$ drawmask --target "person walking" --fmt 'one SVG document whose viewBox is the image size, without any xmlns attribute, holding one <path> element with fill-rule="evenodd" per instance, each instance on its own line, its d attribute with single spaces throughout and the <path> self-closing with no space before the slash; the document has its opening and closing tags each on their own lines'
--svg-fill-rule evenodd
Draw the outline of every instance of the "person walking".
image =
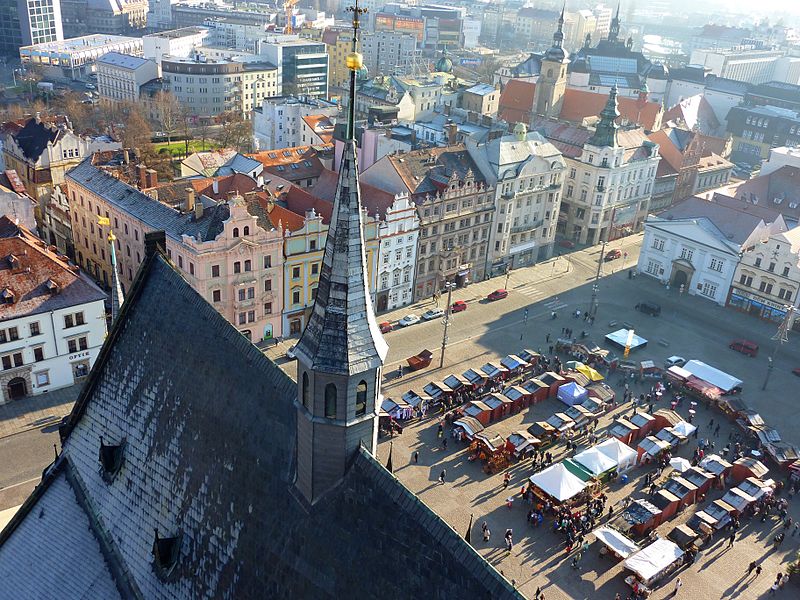
<svg viewBox="0 0 800 600">
<path fill-rule="evenodd" d="M 682 586 L 682 581 L 680 577 L 676 580 L 674 590 L 672 595 L 676 597 L 679 591 Z"/>
<path fill-rule="evenodd" d="M 747 576 L 750 576 L 757 566 L 757 563 L 754 561 L 752 561 L 749 565 L 747 573 Z"/>
<path fill-rule="evenodd" d="M 415 464 L 418 464 L 419 458 L 419 451 L 415 451 L 413 454 L 413 460 Z"/>
<path fill-rule="evenodd" d="M 511 528 L 507 529 L 504 537 L 506 542 L 507 551 L 511 553 L 513 546 L 513 532 Z"/>
<path fill-rule="evenodd" d="M 442 485 L 445 483 L 446 475 L 446 469 L 443 469 L 440 474 L 439 477 L 439 484 Z"/>
<path fill-rule="evenodd" d="M 760 564 L 756 567 L 755 571 L 756 575 L 755 578 L 759 578 L 758 577 L 761 573 L 763 569 L 763 568 Z"/>
<path fill-rule="evenodd" d="M 736 535 L 734 531 L 729 537 L 729 541 L 728 548 L 732 547 L 734 544 Z"/>
<path fill-rule="evenodd" d="M 546 343 L 549 343 L 550 341 L 551 334 L 549 333 L 547 333 L 546 336 Z"/>
</svg>

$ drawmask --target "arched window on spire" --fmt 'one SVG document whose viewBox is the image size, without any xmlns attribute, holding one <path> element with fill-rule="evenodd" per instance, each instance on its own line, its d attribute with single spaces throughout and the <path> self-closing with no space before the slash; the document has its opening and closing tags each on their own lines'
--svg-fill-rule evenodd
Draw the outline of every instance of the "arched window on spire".
<svg viewBox="0 0 800 600">
<path fill-rule="evenodd" d="M 243 235 L 246 236 L 250 235 L 250 231 L 249 226 L 245 226 L 243 229 Z"/>
<path fill-rule="evenodd" d="M 307 408 L 309 404 L 309 392 L 310 394 L 309 385 L 309 381 L 308 374 L 304 371 L 302 379 L 302 397 L 301 399 L 303 406 Z"/>
<path fill-rule="evenodd" d="M 363 380 L 358 383 L 356 391 L 355 416 L 362 416 L 366 414 L 367 402 L 367 383 Z"/>
<path fill-rule="evenodd" d="M 325 386 L 324 407 L 324 417 L 335 419 L 337 410 L 337 389 L 334 383 L 330 383 Z"/>
<path fill-rule="evenodd" d="M 234 238 L 238 238 L 239 236 L 239 231 L 238 226 L 237 228 L 233 228 L 233 236 Z"/>
</svg>

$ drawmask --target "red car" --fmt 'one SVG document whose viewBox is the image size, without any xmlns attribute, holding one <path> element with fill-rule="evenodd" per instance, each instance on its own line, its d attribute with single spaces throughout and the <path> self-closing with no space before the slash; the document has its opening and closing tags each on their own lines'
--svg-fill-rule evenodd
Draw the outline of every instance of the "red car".
<svg viewBox="0 0 800 600">
<path fill-rule="evenodd" d="M 451 312 L 455 313 L 464 311 L 468 308 L 466 302 L 462 301 L 457 301 L 452 304 L 451 308 Z"/>
<path fill-rule="evenodd" d="M 558 242 L 559 247 L 560 246 L 566 248 L 574 248 L 575 246 L 574 242 L 570 240 L 566 239 L 563 239 Z"/>
<path fill-rule="evenodd" d="M 729 348 L 746 355 L 750 357 L 754 357 L 758 354 L 759 346 L 754 342 L 744 339 L 736 339 L 729 344 Z"/>
<path fill-rule="evenodd" d="M 379 324 L 379 326 L 381 333 L 387 333 L 393 330 L 393 327 L 391 323 L 387 322 L 383 322 Z"/>
<path fill-rule="evenodd" d="M 488 300 L 493 301 L 506 298 L 508 294 L 507 290 L 503 289 L 498 289 L 488 295 L 487 298 Z"/>
<path fill-rule="evenodd" d="M 619 249 L 612 249 L 607 252 L 603 260 L 607 262 L 612 260 L 619 259 L 622 255 Z"/>
</svg>

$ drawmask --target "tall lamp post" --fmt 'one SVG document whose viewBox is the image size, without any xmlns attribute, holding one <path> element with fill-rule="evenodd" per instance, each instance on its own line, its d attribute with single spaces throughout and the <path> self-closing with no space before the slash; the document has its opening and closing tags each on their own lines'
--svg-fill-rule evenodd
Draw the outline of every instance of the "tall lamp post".
<svg viewBox="0 0 800 600">
<path fill-rule="evenodd" d="M 788 330 L 790 321 L 796 307 L 784 305 L 785 315 L 778 328 L 777 333 L 771 338 L 776 341 L 772 354 L 768 359 L 768 364 L 767 371 L 764 382 L 762 386 L 762 391 L 766 390 L 772 371 L 774 367 L 774 363 L 779 347 L 788 341 Z"/>
<path fill-rule="evenodd" d="M 445 282 L 445 287 L 448 293 L 447 298 L 447 305 L 445 309 L 445 314 L 443 318 L 443 323 L 444 327 L 441 352 L 439 368 L 443 368 L 446 348 L 448 341 L 448 333 L 451 310 L 451 301 L 452 291 L 456 286 L 454 282 Z"/>
</svg>

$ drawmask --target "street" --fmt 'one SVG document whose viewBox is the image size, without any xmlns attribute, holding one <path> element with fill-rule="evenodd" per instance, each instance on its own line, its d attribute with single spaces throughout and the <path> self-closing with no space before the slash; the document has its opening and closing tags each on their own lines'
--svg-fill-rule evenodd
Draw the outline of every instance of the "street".
<svg viewBox="0 0 800 600">
<path fill-rule="evenodd" d="M 20 505 L 26 498 L 41 478 L 42 470 L 55 459 L 53 444 L 59 444 L 57 425 L 52 424 L 39 429 L 34 429 L 6 437 L 0 439 L 0 510 Z"/>
</svg>

